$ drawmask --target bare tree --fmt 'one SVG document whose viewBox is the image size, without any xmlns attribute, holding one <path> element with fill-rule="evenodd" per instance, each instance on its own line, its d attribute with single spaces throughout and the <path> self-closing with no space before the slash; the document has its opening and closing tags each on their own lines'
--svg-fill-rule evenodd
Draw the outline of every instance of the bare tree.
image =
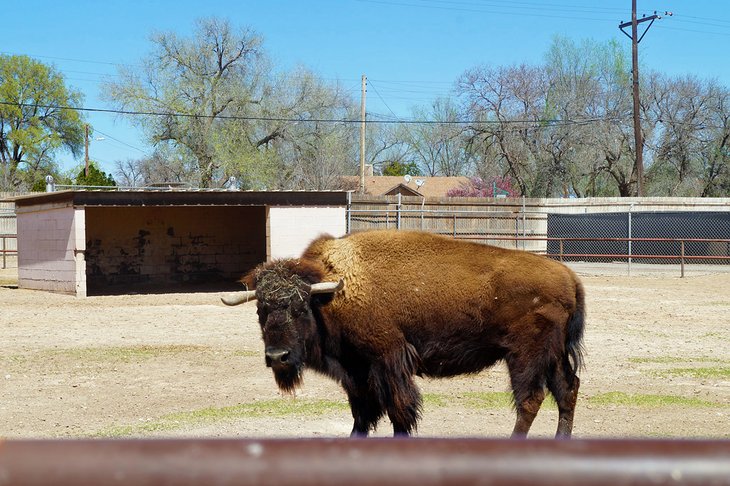
<svg viewBox="0 0 730 486">
<path fill-rule="evenodd" d="M 409 125 L 404 126 L 399 132 L 410 157 L 418 164 L 426 175 L 433 176 L 448 176 L 469 175 L 473 173 L 473 155 L 468 149 L 468 134 L 462 123 L 461 117 L 457 106 L 454 101 L 448 98 L 439 98 L 432 103 L 428 109 L 415 109 L 413 117 L 417 119 L 429 120 L 429 123 Z"/>
<path fill-rule="evenodd" d="M 522 194 L 530 196 L 549 196 L 555 186 L 553 178 L 564 171 L 555 165 L 555 157 L 567 149 L 554 145 L 561 142 L 561 136 L 555 134 L 553 127 L 555 119 L 546 117 L 548 86 L 548 79 L 543 68 L 524 65 L 502 68 L 479 67 L 469 70 L 458 81 L 458 92 L 464 101 L 466 117 L 477 122 L 470 126 L 473 146 L 484 153 L 482 159 L 492 159 L 497 173 L 490 175 L 510 176 Z"/>
<path fill-rule="evenodd" d="M 116 168 L 114 174 L 116 181 L 120 186 L 141 187 L 173 183 L 174 184 L 183 184 L 195 187 L 199 178 L 197 171 L 197 163 L 194 158 L 181 148 L 171 144 L 159 144 L 152 156 L 133 160 L 120 161 L 116 162 Z"/>
<path fill-rule="evenodd" d="M 709 110 L 710 118 L 706 127 L 707 133 L 707 139 L 701 150 L 702 158 L 703 188 L 700 196 L 709 197 L 726 196 L 730 194 L 730 91 L 727 87 L 723 87 L 711 82 L 710 89 L 712 102 Z"/>
<path fill-rule="evenodd" d="M 711 192 L 715 181 L 723 172 L 723 142 L 725 127 L 723 116 L 723 90 L 712 83 L 703 81 L 695 77 L 673 78 L 654 74 L 651 79 L 648 115 L 657 127 L 656 134 L 652 142 L 655 158 L 647 174 L 651 192 L 662 195 L 697 196 Z"/>
<path fill-rule="evenodd" d="M 145 186 L 145 182 L 139 160 L 128 159 L 123 161 L 116 161 L 115 166 L 114 177 L 120 187 L 141 187 Z"/>
<path fill-rule="evenodd" d="M 140 73 L 128 67 L 120 69 L 121 80 L 107 83 L 107 96 L 121 109 L 154 114 L 134 117 L 133 121 L 144 129 L 153 143 L 169 142 L 186 148 L 197 160 L 201 186 L 208 187 L 213 183 L 214 173 L 219 164 L 213 141 L 214 135 L 226 116 L 249 117 L 261 102 L 264 89 L 265 62 L 261 49 L 261 38 L 249 29 L 235 31 L 227 21 L 211 18 L 199 21 L 192 38 L 181 38 L 173 33 L 160 33 L 152 36 L 154 51 L 143 63 L 144 67 Z"/>
</svg>

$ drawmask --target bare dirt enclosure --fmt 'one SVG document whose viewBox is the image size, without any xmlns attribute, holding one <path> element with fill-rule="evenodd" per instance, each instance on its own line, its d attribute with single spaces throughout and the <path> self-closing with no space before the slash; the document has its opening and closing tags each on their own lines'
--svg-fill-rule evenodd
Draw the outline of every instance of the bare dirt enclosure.
<svg viewBox="0 0 730 486">
<path fill-rule="evenodd" d="M 234 308 L 224 307 L 215 293 L 108 296 L 83 298 L 12 288 L 12 274 L 2 270 L 0 282 L 0 435 L 6 438 L 147 437 L 299 437 L 348 436 L 352 423 L 345 395 L 335 382 L 307 371 L 303 388 L 294 396 L 280 396 L 269 369 L 264 366 L 263 351 L 253 302 Z M 575 437 L 683 437 L 730 438 L 730 273 L 716 275 L 608 277 L 582 276 L 587 296 L 586 362 L 575 421 Z M 424 395 L 423 417 L 418 430 L 418 436 L 507 437 L 515 420 L 508 397 L 509 386 L 503 365 L 476 375 L 444 380 L 417 380 Z M 531 437 L 549 437 L 554 434 L 558 412 L 547 401 L 533 426 Z M 376 435 L 391 435 L 390 423 L 384 418 Z"/>
</svg>

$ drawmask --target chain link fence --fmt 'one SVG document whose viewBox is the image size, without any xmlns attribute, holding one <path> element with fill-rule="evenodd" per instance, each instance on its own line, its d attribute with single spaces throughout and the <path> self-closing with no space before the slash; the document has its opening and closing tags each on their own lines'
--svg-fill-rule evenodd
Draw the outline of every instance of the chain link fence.
<svg viewBox="0 0 730 486">
<path fill-rule="evenodd" d="M 348 232 L 375 229 L 421 230 L 462 239 L 542 254 L 563 261 L 579 270 L 596 274 L 617 274 L 675 273 L 684 276 L 686 272 L 730 272 L 730 205 L 724 204 L 707 209 L 707 204 L 678 211 L 675 205 L 662 201 L 663 207 L 644 201 L 638 209 L 633 202 L 581 205 L 577 202 L 573 204 L 552 204 L 543 200 L 534 201 L 516 200 L 467 205 L 451 203 L 447 205 L 414 201 L 415 198 L 390 198 L 353 200 L 348 208 Z M 681 206 L 686 208 L 687 202 L 683 201 Z"/>
</svg>

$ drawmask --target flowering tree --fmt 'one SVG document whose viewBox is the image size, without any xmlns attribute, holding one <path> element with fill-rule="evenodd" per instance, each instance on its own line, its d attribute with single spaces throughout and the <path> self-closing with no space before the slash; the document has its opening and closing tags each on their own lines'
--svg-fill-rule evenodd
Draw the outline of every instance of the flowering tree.
<svg viewBox="0 0 730 486">
<path fill-rule="evenodd" d="M 510 177 L 500 177 L 496 176 L 486 181 L 479 177 L 470 178 L 468 183 L 462 183 L 459 187 L 452 189 L 447 192 L 447 197 L 495 197 L 499 196 L 512 197 L 517 196 L 518 192 L 513 188 Z"/>
</svg>

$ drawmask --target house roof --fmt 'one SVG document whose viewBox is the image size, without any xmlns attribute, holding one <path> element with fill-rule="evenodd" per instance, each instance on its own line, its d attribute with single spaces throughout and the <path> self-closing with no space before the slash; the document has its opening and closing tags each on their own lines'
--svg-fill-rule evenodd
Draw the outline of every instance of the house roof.
<svg viewBox="0 0 730 486">
<path fill-rule="evenodd" d="M 452 177 L 421 177 L 417 176 L 411 177 L 407 183 L 403 176 L 365 176 L 365 193 L 372 195 L 383 195 L 387 194 L 392 195 L 399 193 L 406 195 L 411 195 L 420 196 L 428 198 L 435 198 L 446 197 L 446 193 L 450 190 L 459 187 L 463 184 L 467 184 L 470 179 L 464 176 Z M 359 185 L 359 176 L 343 177 L 348 182 L 355 181 Z M 419 187 L 416 183 L 416 181 L 424 181 Z"/>
</svg>

